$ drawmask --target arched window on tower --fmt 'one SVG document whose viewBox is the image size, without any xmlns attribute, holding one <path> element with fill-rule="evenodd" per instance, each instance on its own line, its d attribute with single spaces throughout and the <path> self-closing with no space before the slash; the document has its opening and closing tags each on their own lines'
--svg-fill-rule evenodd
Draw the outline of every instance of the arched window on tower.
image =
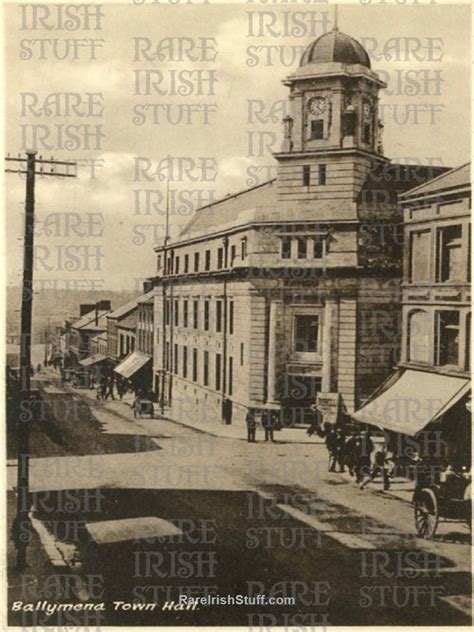
<svg viewBox="0 0 474 632">
<path fill-rule="evenodd" d="M 307 140 L 323 140 L 329 138 L 330 116 L 330 102 L 328 98 L 321 96 L 311 97 L 307 104 L 306 135 Z"/>
<path fill-rule="evenodd" d="M 373 110 L 372 106 L 370 102 L 366 100 L 363 104 L 362 129 L 362 139 L 365 144 L 372 144 L 373 136 Z"/>
</svg>

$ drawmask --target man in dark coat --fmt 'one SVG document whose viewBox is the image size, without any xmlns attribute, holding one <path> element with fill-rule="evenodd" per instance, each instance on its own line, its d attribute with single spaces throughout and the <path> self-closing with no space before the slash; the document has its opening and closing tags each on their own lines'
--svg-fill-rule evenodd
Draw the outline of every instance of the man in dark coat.
<svg viewBox="0 0 474 632">
<path fill-rule="evenodd" d="M 249 409 L 246 415 L 247 437 L 247 442 L 256 442 L 256 424 L 255 413 L 253 409 Z"/>
<path fill-rule="evenodd" d="M 339 473 L 344 473 L 344 462 L 345 448 L 346 440 L 344 432 L 341 427 L 336 430 L 335 443 L 335 465 L 337 465 Z"/>
<path fill-rule="evenodd" d="M 337 441 L 335 429 L 332 426 L 327 429 L 325 442 L 328 452 L 328 458 L 329 456 L 328 465 L 328 471 L 335 472 L 336 458 L 336 451 Z"/>
<path fill-rule="evenodd" d="M 265 432 L 265 441 L 270 440 L 272 443 L 274 440 L 274 435 L 273 437 L 274 430 L 273 415 L 271 410 L 266 410 L 268 411 L 263 411 L 262 416 L 262 424 L 264 428 Z"/>
</svg>

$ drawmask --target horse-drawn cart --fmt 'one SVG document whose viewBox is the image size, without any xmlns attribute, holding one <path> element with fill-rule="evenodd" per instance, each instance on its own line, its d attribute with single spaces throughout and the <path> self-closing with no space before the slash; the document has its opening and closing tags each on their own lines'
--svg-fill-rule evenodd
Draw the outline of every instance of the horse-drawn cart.
<svg viewBox="0 0 474 632">
<path fill-rule="evenodd" d="M 449 467 L 441 474 L 439 482 L 432 482 L 428 484 L 422 479 L 416 487 L 413 498 L 416 530 L 419 536 L 429 539 L 434 537 L 440 520 L 447 521 L 465 521 L 471 527 L 471 476 L 466 472 L 457 472 Z"/>
</svg>

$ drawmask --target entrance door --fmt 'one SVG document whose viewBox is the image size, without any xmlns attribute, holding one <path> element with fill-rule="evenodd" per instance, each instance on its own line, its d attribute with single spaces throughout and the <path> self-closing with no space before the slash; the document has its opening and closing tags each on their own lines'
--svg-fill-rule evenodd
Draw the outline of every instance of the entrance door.
<svg viewBox="0 0 474 632">
<path fill-rule="evenodd" d="M 284 407 L 284 423 L 286 426 L 303 425 L 310 422 L 312 414 L 309 407 L 315 403 L 316 399 L 316 394 L 321 390 L 321 379 L 302 375 L 287 375 L 285 382 L 285 391 L 282 400 Z"/>
</svg>

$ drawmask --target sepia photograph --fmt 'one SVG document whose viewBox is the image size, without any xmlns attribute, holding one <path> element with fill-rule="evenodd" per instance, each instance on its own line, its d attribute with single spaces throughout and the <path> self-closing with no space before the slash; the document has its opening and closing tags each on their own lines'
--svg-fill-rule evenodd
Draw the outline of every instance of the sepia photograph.
<svg viewBox="0 0 474 632">
<path fill-rule="evenodd" d="M 328 632 L 332 629 L 472 626 L 471 471 L 471 71 L 472 63 L 471 2 L 424 0 L 240 0 L 138 0 L 77 2 L 2 2 L 4 97 L 4 352 L 3 629 L 54 630 L 229 628 L 257 632 Z"/>
</svg>

